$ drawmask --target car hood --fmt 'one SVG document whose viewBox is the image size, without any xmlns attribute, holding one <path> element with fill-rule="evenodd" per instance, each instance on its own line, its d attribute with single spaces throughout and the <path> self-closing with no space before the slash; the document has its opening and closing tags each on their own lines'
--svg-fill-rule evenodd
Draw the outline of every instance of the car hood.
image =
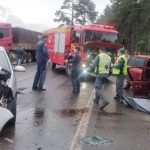
<svg viewBox="0 0 150 150">
<path fill-rule="evenodd" d="M 13 116 L 13 115 L 8 109 L 0 107 L 0 133 L 6 123 L 15 116 Z"/>
</svg>

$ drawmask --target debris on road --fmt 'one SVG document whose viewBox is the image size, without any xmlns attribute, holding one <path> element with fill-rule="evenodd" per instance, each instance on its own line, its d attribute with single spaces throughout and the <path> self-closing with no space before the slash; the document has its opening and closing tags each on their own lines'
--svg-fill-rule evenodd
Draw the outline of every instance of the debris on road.
<svg viewBox="0 0 150 150">
<path fill-rule="evenodd" d="M 124 96 L 124 100 L 128 103 L 127 104 L 136 110 L 139 111 L 150 114 L 150 100 L 146 99 L 138 98 L 134 98 L 126 96 Z"/>
<path fill-rule="evenodd" d="M 96 145 L 108 144 L 113 142 L 114 141 L 110 140 L 97 136 L 83 136 L 85 137 L 81 137 L 80 140 L 87 144 L 93 145 L 97 146 Z"/>
<path fill-rule="evenodd" d="M 4 138 L 4 140 L 12 144 L 13 144 L 13 140 L 12 140 L 8 138 Z"/>
</svg>

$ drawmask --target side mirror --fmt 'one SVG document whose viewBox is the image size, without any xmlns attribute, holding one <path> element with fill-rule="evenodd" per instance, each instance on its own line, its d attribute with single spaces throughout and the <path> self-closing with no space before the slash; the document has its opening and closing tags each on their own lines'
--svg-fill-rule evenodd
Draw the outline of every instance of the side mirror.
<svg viewBox="0 0 150 150">
<path fill-rule="evenodd" d="M 25 67 L 17 65 L 18 66 L 15 66 L 13 70 L 17 72 L 25 72 L 26 71 Z"/>
</svg>

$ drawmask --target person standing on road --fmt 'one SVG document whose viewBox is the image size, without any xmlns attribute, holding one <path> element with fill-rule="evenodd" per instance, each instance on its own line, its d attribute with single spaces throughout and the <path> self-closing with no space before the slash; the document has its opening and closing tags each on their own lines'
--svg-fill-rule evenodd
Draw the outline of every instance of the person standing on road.
<svg viewBox="0 0 150 150">
<path fill-rule="evenodd" d="M 48 53 L 47 49 L 45 45 L 45 42 L 47 38 L 46 36 L 43 36 L 41 40 L 37 43 L 36 48 L 36 52 L 37 68 L 37 72 L 36 72 L 32 88 L 32 90 L 42 91 L 46 91 L 47 90 L 43 88 L 43 86 L 45 78 L 45 72 L 48 59 Z"/>
<path fill-rule="evenodd" d="M 67 62 L 72 64 L 71 73 L 72 89 L 73 87 L 72 93 L 75 94 L 81 93 L 80 92 L 80 62 L 81 60 L 80 55 L 79 53 L 80 49 L 79 47 L 75 47 L 74 49 L 74 53 L 71 59 L 67 60 L 69 61 Z"/>
<path fill-rule="evenodd" d="M 109 103 L 106 98 L 103 91 L 103 86 L 104 82 L 107 78 L 109 75 L 111 62 L 111 58 L 107 53 L 106 55 L 105 47 L 104 49 L 103 47 L 99 49 L 99 53 L 96 57 L 93 65 L 92 68 L 95 68 L 96 77 L 95 86 L 96 91 L 95 95 L 95 99 L 93 99 L 93 101 L 95 104 L 99 104 L 100 99 L 102 102 L 102 104 L 100 108 L 101 110 L 106 107 Z"/>
<path fill-rule="evenodd" d="M 127 60 L 125 52 L 125 49 L 124 48 L 120 48 L 118 52 L 118 57 L 113 67 L 112 74 L 115 75 L 116 75 L 116 96 L 113 98 L 119 100 L 121 102 L 123 102 L 123 86 L 125 77 L 127 73 Z"/>
</svg>

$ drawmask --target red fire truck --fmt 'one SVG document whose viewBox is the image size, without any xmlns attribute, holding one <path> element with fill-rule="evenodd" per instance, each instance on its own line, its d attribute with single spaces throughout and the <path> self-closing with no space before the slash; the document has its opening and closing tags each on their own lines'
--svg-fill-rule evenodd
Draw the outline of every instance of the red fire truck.
<svg viewBox="0 0 150 150">
<path fill-rule="evenodd" d="M 71 58 L 69 57 L 70 53 L 73 53 L 73 49 L 76 45 L 80 47 L 81 59 L 82 59 L 81 68 L 85 69 L 91 64 L 95 57 L 98 53 L 98 49 L 101 47 L 105 47 L 108 53 L 113 57 L 115 57 L 118 49 L 122 47 L 123 47 L 123 45 L 118 43 L 118 32 L 111 26 L 93 24 L 93 25 L 76 26 L 70 27 L 65 27 L 50 29 L 45 31 L 44 34 L 48 36 L 47 45 L 49 53 L 49 57 L 51 61 L 52 65 L 52 69 L 53 69 L 58 65 L 66 66 L 66 71 L 69 76 L 70 73 L 71 65 L 67 64 L 65 60 Z"/>
<path fill-rule="evenodd" d="M 11 58 L 16 59 L 16 48 L 17 50 L 18 46 L 21 46 L 24 51 L 24 56 L 23 63 L 31 62 L 35 60 L 35 46 L 38 40 L 38 36 L 41 35 L 42 35 L 42 33 L 34 31 L 29 30 L 27 29 L 16 27 L 12 27 L 11 24 L 7 23 L 1 23 L 0 21 L 0 46 L 3 46 L 10 55 Z"/>
</svg>

